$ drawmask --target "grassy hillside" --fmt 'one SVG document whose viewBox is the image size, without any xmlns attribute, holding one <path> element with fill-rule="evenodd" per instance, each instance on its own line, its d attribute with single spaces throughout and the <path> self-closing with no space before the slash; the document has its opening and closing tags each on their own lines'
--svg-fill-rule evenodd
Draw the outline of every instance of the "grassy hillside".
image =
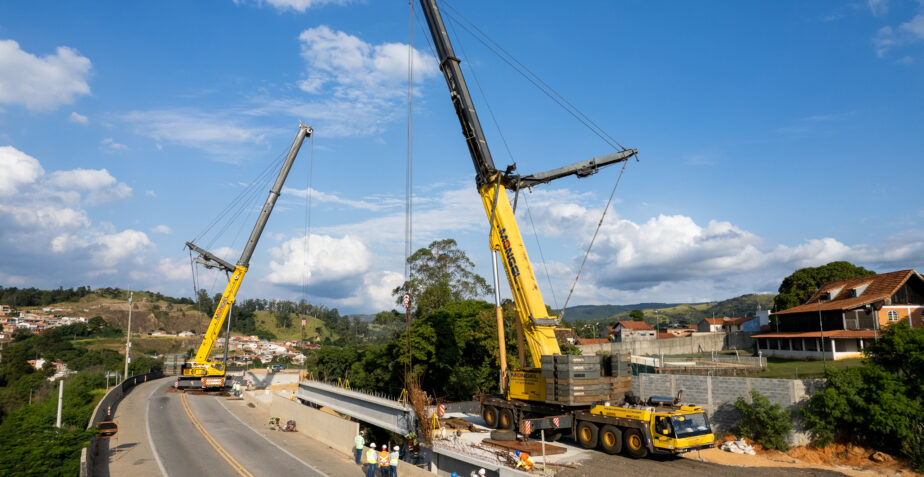
<svg viewBox="0 0 924 477">
<path fill-rule="evenodd" d="M 336 339 L 321 320 L 312 316 L 292 314 L 291 326 L 287 327 L 279 327 L 272 313 L 268 311 L 256 311 L 255 316 L 256 326 L 260 329 L 272 332 L 279 340 L 301 340 L 301 319 L 306 317 L 306 339 L 314 341 L 317 336 L 322 340 L 326 337 Z"/>
<path fill-rule="evenodd" d="M 679 304 L 655 303 L 638 303 L 640 304 L 622 305 L 585 305 L 570 307 L 566 310 L 565 321 L 574 321 L 595 320 L 610 317 L 622 313 L 627 313 L 635 309 L 648 309 L 653 310 L 673 307 Z M 560 314 L 560 310 L 552 310 L 555 315 Z"/>
<path fill-rule="evenodd" d="M 603 322 L 611 322 L 630 319 L 629 314 L 632 309 L 640 309 L 645 315 L 645 321 L 655 326 L 659 320 L 662 325 L 671 323 L 694 324 L 707 317 L 734 317 L 753 316 L 757 309 L 767 309 L 771 306 L 774 295 L 770 294 L 749 294 L 718 302 L 639 308 L 645 304 L 627 306 L 631 309 L 618 312 L 605 318 Z M 568 309 L 568 320 L 573 319 Z"/>
</svg>

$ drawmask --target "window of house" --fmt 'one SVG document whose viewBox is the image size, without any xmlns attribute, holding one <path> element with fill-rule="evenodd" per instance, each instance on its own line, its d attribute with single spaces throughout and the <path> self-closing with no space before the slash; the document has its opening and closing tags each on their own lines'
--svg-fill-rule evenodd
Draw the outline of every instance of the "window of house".
<svg viewBox="0 0 924 477">
<path fill-rule="evenodd" d="M 888 311 L 888 318 L 889 322 L 897 322 L 898 320 L 898 315 L 897 311 L 893 310 Z"/>
</svg>

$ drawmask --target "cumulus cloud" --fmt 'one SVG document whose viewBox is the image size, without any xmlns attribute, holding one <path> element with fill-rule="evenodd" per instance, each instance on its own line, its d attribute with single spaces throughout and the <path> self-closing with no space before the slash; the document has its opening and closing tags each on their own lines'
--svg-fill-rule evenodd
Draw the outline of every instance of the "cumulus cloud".
<svg viewBox="0 0 924 477">
<path fill-rule="evenodd" d="M 885 26 L 879 29 L 873 38 L 872 42 L 876 50 L 877 56 L 884 58 L 890 50 L 904 46 L 919 44 L 924 37 L 924 14 L 918 14 L 909 21 L 902 23 L 897 27 Z"/>
<path fill-rule="evenodd" d="M 7 196 L 11 196 L 17 194 L 20 186 L 33 183 L 45 173 L 38 160 L 10 146 L 4 146 L 0 148 L 0 197 Z"/>
<path fill-rule="evenodd" d="M 888 10 L 888 0 L 868 0 L 868 6 L 873 15 L 878 16 L 885 14 Z"/>
<path fill-rule="evenodd" d="M 89 121 L 87 116 L 82 115 L 76 112 L 71 112 L 69 117 L 69 121 L 75 123 L 83 125 L 87 125 Z"/>
<path fill-rule="evenodd" d="M 361 284 L 361 276 L 371 267 L 372 255 L 363 242 L 348 235 L 338 238 L 327 235 L 319 235 L 311 234 L 308 238 L 304 237 L 291 239 L 268 251 L 271 257 L 270 272 L 265 279 L 271 283 L 293 287 L 301 287 L 307 278 L 308 289 L 314 289 L 329 297 L 340 298 L 351 295 Z"/>
<path fill-rule="evenodd" d="M 154 246 L 143 232 L 132 230 L 117 231 L 110 225 L 93 223 L 84 207 L 127 197 L 132 192 L 128 186 L 120 182 L 106 170 L 80 169 L 57 171 L 46 174 L 38 160 L 8 145 L 0 149 L 0 220 L 4 225 L 0 230 L 0 263 L 9 270 L 16 270 L 16 274 L 35 273 L 35 284 L 50 276 L 91 276 L 117 271 L 122 264 L 138 263 Z"/>
<path fill-rule="evenodd" d="M 113 138 L 104 138 L 99 144 L 104 148 L 113 151 L 126 150 L 129 148 L 122 144 L 115 142 Z"/>
<path fill-rule="evenodd" d="M 168 234 L 172 233 L 172 231 L 170 227 L 166 225 L 162 224 L 160 224 L 153 228 L 153 232 L 163 234 Z"/>
<path fill-rule="evenodd" d="M 12 40 L 0 40 L 0 104 L 20 104 L 31 110 L 52 110 L 64 104 L 73 103 L 77 96 L 90 94 L 90 88 L 87 81 L 91 67 L 91 61 L 70 47 L 58 47 L 55 54 L 39 57 L 22 50 L 17 42 Z"/>
</svg>

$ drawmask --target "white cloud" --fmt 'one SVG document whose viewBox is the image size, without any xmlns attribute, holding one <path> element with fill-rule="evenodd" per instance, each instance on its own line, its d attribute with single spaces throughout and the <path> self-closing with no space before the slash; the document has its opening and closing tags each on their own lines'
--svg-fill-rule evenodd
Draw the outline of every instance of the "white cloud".
<svg viewBox="0 0 924 477">
<path fill-rule="evenodd" d="M 18 193 L 20 186 L 32 184 L 45 174 L 38 160 L 22 152 L 11 146 L 4 146 L 0 148 L 0 197 L 10 196 Z"/>
<path fill-rule="evenodd" d="M 265 279 L 271 283 L 294 286 L 300 286 L 307 280 L 309 287 L 321 287 L 334 283 L 339 283 L 345 279 L 358 277 L 368 270 L 372 261 L 372 255 L 361 241 L 348 235 L 340 239 L 331 236 L 311 234 L 309 241 L 304 237 L 291 239 L 278 247 L 270 248 L 269 253 L 272 258 L 270 265 L 270 272 Z M 352 285 L 358 288 L 361 283 L 357 282 Z"/>
<path fill-rule="evenodd" d="M 115 142 L 113 138 L 106 138 L 101 141 L 100 145 L 105 148 L 113 151 L 126 150 L 129 148 L 122 144 Z"/>
<path fill-rule="evenodd" d="M 247 149 L 264 143 L 265 130 L 244 125 L 242 120 L 236 118 L 241 114 L 233 112 L 207 113 L 188 108 L 133 111 L 120 116 L 120 119 L 135 125 L 135 133 L 160 142 L 177 144 L 186 147 L 205 151 L 218 159 L 231 162 L 247 156 Z"/>
<path fill-rule="evenodd" d="M 909 21 L 901 24 L 895 29 L 890 26 L 886 26 L 879 29 L 872 40 L 874 46 L 878 57 L 883 58 L 891 49 L 899 47 L 919 43 L 924 37 L 924 14 L 918 14 Z"/>
<path fill-rule="evenodd" d="M 86 81 L 92 64 L 88 58 L 79 55 L 76 50 L 66 47 L 57 47 L 55 55 L 47 55 L 41 58 L 22 50 L 17 42 L 12 40 L 0 40 L 0 104 L 20 104 L 31 110 L 52 110 L 63 104 L 72 104 L 77 96 L 90 94 L 90 88 Z"/>
<path fill-rule="evenodd" d="M 407 92 L 408 46 L 400 43 L 371 44 L 353 35 L 322 25 L 302 32 L 300 37 L 302 56 L 306 63 L 305 77 L 297 83 L 301 90 L 316 99 L 306 101 L 301 98 L 259 98 L 252 113 L 262 115 L 283 113 L 306 118 L 328 137 L 336 137 L 377 134 L 383 131 L 385 124 L 399 117 L 403 112 Z M 414 49 L 411 60 L 414 64 L 415 84 L 438 73 L 436 60 L 430 54 Z"/>
<path fill-rule="evenodd" d="M 340 5 L 344 5 L 348 3 L 348 0 L 266 0 L 269 4 L 278 9 L 283 11 L 291 9 L 300 13 L 304 13 L 309 8 L 331 4 Z"/>
<path fill-rule="evenodd" d="M 160 224 L 153 228 L 153 232 L 163 234 L 171 234 L 172 232 L 171 228 L 169 226 L 162 224 Z"/>
<path fill-rule="evenodd" d="M 71 112 L 69 119 L 71 122 L 83 125 L 88 125 L 88 117 L 80 114 L 76 112 Z"/>
<path fill-rule="evenodd" d="M 918 14 L 910 21 L 902 24 L 900 27 L 901 30 L 908 32 L 920 39 L 924 38 L 924 14 Z"/>
<path fill-rule="evenodd" d="M 285 187 L 282 192 L 283 195 L 292 195 L 302 198 L 306 198 L 310 190 L 312 201 L 316 201 L 324 203 L 340 204 L 359 209 L 377 211 L 388 208 L 403 207 L 405 201 L 393 198 L 383 197 L 370 198 L 359 200 L 344 199 L 335 194 L 326 193 L 315 189 L 297 189 Z"/>
<path fill-rule="evenodd" d="M 113 234 L 104 234 L 97 237 L 91 253 L 92 257 L 102 265 L 108 267 L 112 267 L 123 261 L 129 261 L 138 264 L 143 263 L 143 257 L 144 253 L 153 249 L 153 244 L 144 232 L 129 229 Z"/>
<path fill-rule="evenodd" d="M 62 190 L 74 190 L 87 192 L 86 198 L 87 202 L 94 205 L 129 197 L 132 191 L 130 187 L 123 183 L 119 182 L 105 169 L 96 170 L 88 169 L 76 169 L 68 171 L 56 171 L 51 174 L 49 183 Z"/>
</svg>

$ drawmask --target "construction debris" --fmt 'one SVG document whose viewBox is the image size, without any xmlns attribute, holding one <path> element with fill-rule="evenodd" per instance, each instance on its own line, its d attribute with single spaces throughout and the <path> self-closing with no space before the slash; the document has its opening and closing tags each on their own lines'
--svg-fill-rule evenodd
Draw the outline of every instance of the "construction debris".
<svg viewBox="0 0 924 477">
<path fill-rule="evenodd" d="M 725 442 L 718 447 L 725 451 L 738 454 L 756 455 L 753 446 L 749 445 L 743 438 L 738 440 Z"/>
<path fill-rule="evenodd" d="M 528 453 L 533 456 L 537 456 L 542 455 L 543 451 L 542 443 L 538 441 L 532 440 L 526 442 L 517 440 L 509 441 L 498 441 L 489 439 L 485 439 L 481 443 L 497 447 L 502 448 L 512 452 L 519 450 Z M 545 446 L 545 455 L 556 455 L 566 453 L 567 449 L 563 447 L 546 443 Z"/>
</svg>

